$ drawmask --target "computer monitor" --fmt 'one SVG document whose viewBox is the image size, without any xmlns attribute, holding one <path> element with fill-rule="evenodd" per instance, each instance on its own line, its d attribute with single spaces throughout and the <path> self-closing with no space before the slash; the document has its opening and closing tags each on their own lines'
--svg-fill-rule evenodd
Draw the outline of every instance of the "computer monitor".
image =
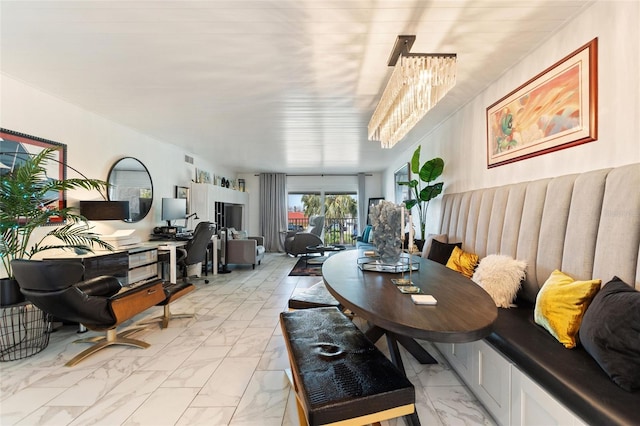
<svg viewBox="0 0 640 426">
<path fill-rule="evenodd" d="M 185 219 L 187 214 L 187 199 L 169 198 L 162 198 L 162 208 L 161 219 L 167 221 L 167 226 L 171 226 L 171 221 L 179 219 Z"/>
</svg>

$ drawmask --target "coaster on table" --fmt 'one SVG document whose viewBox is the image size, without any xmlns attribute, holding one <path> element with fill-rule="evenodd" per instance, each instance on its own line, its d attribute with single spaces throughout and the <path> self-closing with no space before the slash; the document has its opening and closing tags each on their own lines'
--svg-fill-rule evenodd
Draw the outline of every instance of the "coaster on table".
<svg viewBox="0 0 640 426">
<path fill-rule="evenodd" d="M 435 305 L 437 304 L 437 300 L 431 295 L 412 295 L 411 297 L 414 303 L 417 304 Z"/>
<path fill-rule="evenodd" d="M 413 283 L 410 279 L 402 278 L 400 279 L 391 279 L 392 282 L 397 286 L 409 286 L 413 285 Z"/>
<path fill-rule="evenodd" d="M 415 286 L 407 285 L 409 286 L 397 286 L 398 290 L 403 293 L 410 293 L 414 294 L 421 293 L 421 289 L 419 287 Z"/>
</svg>

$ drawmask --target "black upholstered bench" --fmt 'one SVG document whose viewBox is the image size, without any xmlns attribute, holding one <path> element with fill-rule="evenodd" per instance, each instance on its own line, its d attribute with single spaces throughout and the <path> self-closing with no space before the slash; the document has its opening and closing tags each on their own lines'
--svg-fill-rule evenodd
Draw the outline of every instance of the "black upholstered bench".
<svg viewBox="0 0 640 426">
<path fill-rule="evenodd" d="M 290 361 L 294 389 L 296 393 L 301 424 L 320 425 L 350 420 L 349 424 L 368 424 L 413 413 L 415 409 L 415 391 L 413 386 L 400 370 L 395 367 L 364 335 L 346 316 L 335 307 L 326 307 L 280 313 L 280 322 Z"/>
<path fill-rule="evenodd" d="M 319 307 L 336 307 L 342 310 L 342 307 L 338 301 L 328 291 L 323 281 L 321 281 L 308 288 L 295 290 L 288 302 L 288 307 L 293 310 L 314 308 Z"/>
<path fill-rule="evenodd" d="M 542 386 L 560 402 L 590 424 L 607 425 L 637 425 L 640 421 L 640 394 L 626 391 L 616 385 L 605 373 L 591 356 L 580 346 L 573 349 L 567 349 L 533 321 L 533 306 L 521 306 L 513 309 L 499 309 L 498 319 L 494 325 L 494 332 L 485 340 L 513 362 L 520 370 Z M 524 305 L 526 301 L 518 304 Z"/>
</svg>

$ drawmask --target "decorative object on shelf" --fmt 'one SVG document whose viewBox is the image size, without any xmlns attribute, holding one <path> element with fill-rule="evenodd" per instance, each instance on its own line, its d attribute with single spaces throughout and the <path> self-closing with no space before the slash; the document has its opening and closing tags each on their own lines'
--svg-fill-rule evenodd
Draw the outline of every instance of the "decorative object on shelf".
<svg viewBox="0 0 640 426">
<path fill-rule="evenodd" d="M 368 125 L 368 140 L 380 141 L 382 148 L 391 148 L 407 134 L 424 116 L 431 109 L 441 100 L 456 83 L 456 54 L 440 54 L 408 53 L 415 40 L 415 35 L 399 35 L 396 41 L 387 65 L 395 67 L 384 91 Z"/>
<path fill-rule="evenodd" d="M 62 191 L 80 188 L 99 191 L 106 188 L 106 182 L 94 179 L 80 178 L 67 179 L 64 172 L 60 175 L 61 179 L 48 177 L 46 164 L 50 161 L 58 161 L 59 155 L 56 149 L 46 148 L 37 153 L 12 150 L 16 154 L 15 158 L 20 160 L 10 167 L 0 169 L 0 255 L 8 280 L 2 283 L 2 295 L 5 296 L 5 287 L 17 286 L 12 272 L 11 261 L 15 259 L 28 259 L 37 253 L 52 249 L 75 249 L 91 251 L 93 243 L 104 249 L 111 250 L 112 246 L 101 240 L 99 236 L 92 232 L 84 217 L 75 213 L 75 209 L 60 205 L 57 195 Z M 39 240 L 30 240 L 36 229 L 51 222 L 52 217 L 57 218 L 58 226 L 45 233 Z M 21 297 L 16 300 L 1 300 L 0 304 L 5 305 L 19 302 Z M 12 290 L 7 289 L 6 294 L 22 295 L 17 287 Z M 1 154 L 4 165 L 5 154 Z"/>
<path fill-rule="evenodd" d="M 401 240 L 401 236 L 404 232 L 403 228 L 404 222 L 404 209 L 403 207 L 388 201 L 382 201 L 371 208 L 370 218 L 372 223 L 373 242 L 376 247 L 378 252 L 379 260 L 384 264 L 394 264 L 398 262 L 402 251 Z"/>
<path fill-rule="evenodd" d="M 212 183 L 212 178 L 210 173 L 201 169 L 196 169 L 196 183 Z"/>
<path fill-rule="evenodd" d="M 226 177 L 225 179 L 224 176 L 221 180 L 221 184 L 220 186 L 222 187 L 226 187 L 227 183 Z"/>
<path fill-rule="evenodd" d="M 238 179 L 238 190 L 242 192 L 245 192 L 246 189 L 245 184 L 245 179 Z"/>
<path fill-rule="evenodd" d="M 487 168 L 494 167 L 596 140 L 597 136 L 597 37 L 554 64 L 487 108 L 486 112 L 487 126 Z"/>
<path fill-rule="evenodd" d="M 423 241 L 426 235 L 425 232 L 427 216 L 427 212 L 430 201 L 442 193 L 443 187 L 443 182 L 432 184 L 442 173 L 444 168 L 444 161 L 438 157 L 431 159 L 420 166 L 420 154 L 421 148 L 420 144 L 414 152 L 411 162 L 411 171 L 413 175 L 418 176 L 419 179 L 411 179 L 408 181 L 398 182 L 398 185 L 406 186 L 414 193 L 404 203 L 407 209 L 411 210 L 414 206 L 418 206 L 418 214 L 420 226 L 420 237 Z M 422 187 L 422 183 L 427 185 Z"/>
</svg>

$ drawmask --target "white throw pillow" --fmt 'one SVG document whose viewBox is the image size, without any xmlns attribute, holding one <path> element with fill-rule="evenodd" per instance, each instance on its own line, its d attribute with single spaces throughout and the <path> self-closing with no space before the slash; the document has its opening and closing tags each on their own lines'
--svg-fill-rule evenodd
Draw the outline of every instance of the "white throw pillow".
<svg viewBox="0 0 640 426">
<path fill-rule="evenodd" d="M 497 307 L 509 308 L 515 299 L 521 284 L 521 281 L 525 278 L 527 265 L 525 261 L 516 260 L 509 256 L 505 255 L 493 255 L 489 255 L 481 260 L 474 273 L 471 279 L 488 292 L 493 299 Z"/>
</svg>

